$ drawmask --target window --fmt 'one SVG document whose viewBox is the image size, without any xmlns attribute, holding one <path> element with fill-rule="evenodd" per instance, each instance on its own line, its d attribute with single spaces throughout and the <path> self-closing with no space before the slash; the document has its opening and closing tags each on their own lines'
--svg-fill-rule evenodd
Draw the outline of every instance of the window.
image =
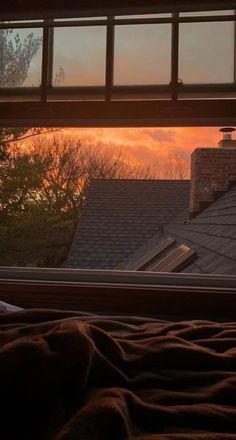
<svg viewBox="0 0 236 440">
<path fill-rule="evenodd" d="M 32 88 L 40 88 L 40 92 L 34 90 L 33 96 L 38 95 L 43 102 L 75 101 L 100 100 L 106 102 L 119 101 L 156 101 L 167 100 L 176 103 L 179 97 L 181 112 L 185 116 L 190 114 L 187 108 L 182 107 L 182 99 L 233 99 L 236 95 L 235 72 L 235 26 L 236 14 L 231 10 L 176 13 L 157 13 L 116 16 L 86 17 L 24 21 L 0 22 L 2 51 L 15 51 L 18 37 L 21 46 L 30 36 L 38 47 L 32 48 L 31 58 L 27 67 L 27 74 L 17 83 L 13 81 L 13 75 L 8 68 L 6 57 L 2 57 L 2 66 L 1 85 L 4 89 L 1 94 L 2 101 L 12 100 L 16 96 L 22 101 L 32 100 Z M 165 113 L 158 115 L 159 119 L 169 114 L 164 103 L 160 110 Z M 193 103 L 193 115 L 199 107 Z M 172 113 L 179 115 L 175 108 Z M 120 104 L 114 103 L 114 109 Z M 97 109 L 96 114 L 102 112 Z"/>
<path fill-rule="evenodd" d="M 82 27 L 77 27 L 55 28 L 54 32 L 53 85 L 58 85 L 62 87 L 67 86 L 104 86 L 105 84 L 106 41 L 106 28 L 103 26 L 95 26 L 91 28 L 86 26 Z M 60 79 L 60 70 L 64 74 Z M 71 49 L 65 51 L 65 46 Z"/>
<path fill-rule="evenodd" d="M 47 18 L 43 20 L 0 22 L 0 36 L 7 35 L 7 41 L 2 40 L 2 55 L 6 49 L 13 50 L 18 37 L 22 43 L 31 33 L 38 42 L 37 50 L 33 51 L 27 61 L 27 72 L 15 82 L 13 72 L 9 70 L 3 55 L 1 69 L 1 85 L 0 122 L 3 127 L 9 123 L 18 127 L 30 127 L 35 121 L 36 127 L 70 127 L 113 127 L 117 126 L 150 127 L 149 136 L 155 138 L 154 127 L 179 126 L 217 125 L 235 122 L 236 87 L 235 80 L 235 10 L 218 11 L 158 13 L 93 17 Z M 158 270 L 177 270 L 197 255 L 191 243 L 207 242 L 208 250 L 213 253 L 222 248 L 221 237 L 217 236 L 217 222 L 211 224 L 215 209 L 223 212 L 225 205 L 231 210 L 235 194 L 231 194 L 230 200 L 222 201 L 222 205 L 207 212 L 203 226 L 194 221 L 185 228 L 185 218 L 176 229 L 171 240 L 158 245 L 153 254 L 147 254 L 137 264 L 146 269 L 154 257 L 167 258 L 173 244 L 178 247 L 179 255 L 172 255 L 170 264 L 165 260 Z M 111 219 L 106 220 L 104 243 L 110 243 L 113 252 L 116 248 L 120 230 L 127 225 L 122 215 L 124 207 L 119 205 L 111 214 Z M 41 226 L 46 242 L 57 240 L 61 231 L 72 239 L 72 221 L 67 218 L 62 208 L 63 222 L 56 218 L 56 226 L 46 221 Z M 24 264 L 56 266 L 63 264 L 65 253 L 58 258 L 49 250 L 38 263 L 31 254 L 23 261 L 19 255 L 16 265 Z M 90 159 L 87 151 L 80 159 L 82 164 L 89 163 L 90 176 L 107 176 L 108 156 L 103 161 Z M 63 178 L 67 166 L 61 162 L 58 154 L 57 168 L 51 165 L 47 179 L 55 186 L 55 170 L 59 180 Z M 39 200 L 39 192 L 33 187 L 29 198 L 22 203 L 21 194 L 18 194 L 23 214 L 27 211 L 28 203 Z M 214 256 L 203 255 L 202 271 L 206 267 L 212 272 L 216 271 Z M 14 225 L 18 230 L 15 244 L 17 249 L 24 249 L 25 244 L 19 231 L 18 217 Z M 63 203 L 63 192 L 51 187 L 53 203 Z M 168 222 L 168 212 L 177 217 L 177 211 L 171 211 L 177 199 L 174 193 L 163 219 Z M 6 255 L 5 250 L 9 248 L 9 237 L 3 227 L 2 255 Z M 233 272 L 234 256 L 229 237 L 226 245 Z M 35 240 L 40 251 L 43 243 L 35 230 L 31 239 Z M 109 232 L 110 221 L 114 218 L 118 220 L 116 231 Z M 49 185 L 44 187 L 43 201 L 49 198 Z M 143 222 L 143 207 L 139 208 L 136 218 Z M 111 204 L 108 191 L 107 196 L 103 196 L 107 210 Z M 127 235 L 125 245 L 130 245 L 130 255 L 135 249 Z M 97 246 L 98 259 L 102 260 L 104 250 Z M 149 148 L 143 145 L 143 157 L 150 154 Z M 93 229 L 97 235 L 104 218 Z M 217 237 L 217 250 L 213 249 L 215 242 L 210 240 L 212 236 Z M 158 191 L 166 202 L 164 187 Z M 164 146 L 167 137 L 172 135 L 165 132 L 162 141 Z M 183 245 L 184 235 L 188 235 L 188 245 Z M 94 195 L 94 204 L 103 197 Z M 30 225 L 37 226 L 37 221 L 28 220 Z M 25 179 L 29 181 L 33 174 L 29 172 Z M 216 270 L 225 270 L 224 262 Z M 80 183 L 85 182 L 88 176 L 84 174 Z M 60 152 L 60 148 L 54 144 L 54 151 Z M 131 203 L 136 199 L 131 190 Z M 149 197 L 145 197 L 144 204 L 150 203 Z M 35 220 L 43 218 L 36 212 Z M 65 179 L 63 190 L 66 186 L 70 179 Z M 128 163 L 126 159 L 123 164 L 125 171 Z M 169 168 L 170 174 L 174 169 L 171 163 Z M 174 231 L 165 231 L 170 237 Z M 157 180 L 169 180 L 159 176 Z M 184 172 L 180 165 L 179 175 Z M 106 270 L 109 262 L 103 263 Z M 75 167 L 76 159 L 70 163 Z M 138 243 L 138 234 L 134 237 Z M 21 159 L 17 165 L 22 166 Z M 228 218 L 229 225 L 233 220 Z"/>
<path fill-rule="evenodd" d="M 146 249 L 141 251 L 141 256 L 139 251 L 137 256 L 136 254 L 132 256 L 130 261 L 129 259 L 127 263 L 120 264 L 115 268 L 119 269 L 132 270 L 132 271 L 137 270 L 143 270 L 148 269 L 152 263 L 162 256 L 165 252 L 170 250 L 176 242 L 176 240 L 171 238 L 172 237 L 169 237 L 163 241 L 161 239 L 161 241 L 158 245 L 152 246 L 147 250 Z"/>
<path fill-rule="evenodd" d="M 174 272 L 182 269 L 188 265 L 196 256 L 196 251 L 195 251 L 184 245 L 179 245 L 175 250 L 168 254 L 168 255 L 158 262 L 157 262 L 150 266 L 149 270 L 156 272 Z"/>
<path fill-rule="evenodd" d="M 179 57 L 179 77 L 184 84 L 215 84 L 234 83 L 234 22 L 205 22 L 203 23 L 180 23 L 180 30 Z"/>
<path fill-rule="evenodd" d="M 39 87 L 41 82 L 42 54 L 42 29 L 17 29 L 1 29 L 0 32 L 1 67 L 0 80 L 0 87 Z"/>
<path fill-rule="evenodd" d="M 171 26 L 168 24 L 146 25 L 137 25 L 115 26 L 114 77 L 114 85 L 139 85 L 162 84 L 169 84 L 171 77 Z"/>
</svg>

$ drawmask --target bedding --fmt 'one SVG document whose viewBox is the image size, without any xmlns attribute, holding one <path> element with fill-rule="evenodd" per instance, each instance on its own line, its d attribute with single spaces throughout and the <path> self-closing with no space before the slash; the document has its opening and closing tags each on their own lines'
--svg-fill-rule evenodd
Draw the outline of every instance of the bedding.
<svg viewBox="0 0 236 440">
<path fill-rule="evenodd" d="M 123 440 L 127 439 L 148 440 L 223 440 L 236 439 L 236 323 L 224 323 L 205 321 L 188 321 L 174 322 L 155 319 L 126 316 L 102 316 L 77 312 L 32 309 L 0 314 L 0 347 L 1 409 L 0 438 L 6 440 L 22 439 L 27 440 Z"/>
<path fill-rule="evenodd" d="M 13 305 L 2 301 L 0 301 L 0 313 L 9 312 L 19 311 L 23 309 L 21 308 Z"/>
</svg>

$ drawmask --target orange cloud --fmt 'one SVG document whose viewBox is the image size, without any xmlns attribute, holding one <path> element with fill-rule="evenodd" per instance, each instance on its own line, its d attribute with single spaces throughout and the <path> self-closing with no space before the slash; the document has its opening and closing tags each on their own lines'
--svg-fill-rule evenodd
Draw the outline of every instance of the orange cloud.
<svg viewBox="0 0 236 440">
<path fill-rule="evenodd" d="M 106 147 L 114 151 L 114 153 L 122 152 L 127 160 L 138 166 L 158 167 L 164 170 L 170 157 L 175 157 L 177 155 L 184 160 L 189 161 L 191 153 L 198 147 L 216 147 L 218 142 L 221 137 L 217 128 L 213 127 L 157 128 L 145 128 L 64 128 L 59 136 L 65 136 L 74 141 L 79 141 L 88 145 Z M 47 134 L 44 138 L 46 143 L 52 134 Z"/>
<path fill-rule="evenodd" d="M 145 165 L 152 165 L 154 160 L 157 160 L 177 152 L 188 160 L 193 150 L 198 147 L 215 147 L 221 137 L 216 127 L 179 127 L 177 128 L 115 128 L 93 129 L 84 128 L 80 129 L 74 128 L 64 130 L 65 134 L 83 140 L 92 144 L 99 142 L 103 145 L 108 146 L 117 150 L 121 149 L 131 156 L 135 160 Z"/>
</svg>

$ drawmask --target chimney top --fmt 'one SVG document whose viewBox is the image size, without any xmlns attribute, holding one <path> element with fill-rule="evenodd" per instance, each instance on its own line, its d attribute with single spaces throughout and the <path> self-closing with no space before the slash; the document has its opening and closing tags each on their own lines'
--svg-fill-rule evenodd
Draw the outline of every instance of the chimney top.
<svg viewBox="0 0 236 440">
<path fill-rule="evenodd" d="M 231 135 L 235 130 L 235 128 L 231 127 L 224 127 L 219 130 L 219 131 L 223 133 L 223 139 L 218 143 L 219 147 L 228 148 L 236 148 L 236 140 L 232 139 L 232 135 Z"/>
</svg>

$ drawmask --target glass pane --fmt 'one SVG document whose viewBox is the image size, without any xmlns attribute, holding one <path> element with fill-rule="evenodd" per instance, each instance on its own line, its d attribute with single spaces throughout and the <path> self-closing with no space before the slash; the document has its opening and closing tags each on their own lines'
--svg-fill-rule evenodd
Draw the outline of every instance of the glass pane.
<svg viewBox="0 0 236 440">
<path fill-rule="evenodd" d="M 180 17 L 185 17 L 202 16 L 214 16 L 229 15 L 234 14 L 234 10 L 219 10 L 217 11 L 202 11 L 186 12 L 180 13 Z"/>
<path fill-rule="evenodd" d="M 41 82 L 42 47 L 42 29 L 0 29 L 0 87 L 16 87 L 20 86 L 31 87 L 39 86 Z"/>
<path fill-rule="evenodd" d="M 60 21 L 64 21 L 66 22 L 79 20 L 80 21 L 86 21 L 95 20 L 93 21 L 100 20 L 105 20 L 108 18 L 105 16 L 101 16 L 103 17 L 79 17 L 63 18 L 58 18 L 54 20 L 55 22 Z"/>
<path fill-rule="evenodd" d="M 180 24 L 180 42 L 179 65 L 179 77 L 183 83 L 229 83 L 233 81 L 234 49 L 234 24 L 230 22 L 213 22 L 209 23 L 186 23 Z"/>
<path fill-rule="evenodd" d="M 43 19 L 37 19 L 33 20 L 25 19 L 27 20 L 21 19 L 17 19 L 19 20 L 0 20 L 0 23 L 10 23 L 8 24 L 15 23 L 13 24 L 18 23 L 31 23 L 29 24 L 34 23 L 34 24 L 37 23 L 42 23 L 43 21 Z"/>
<path fill-rule="evenodd" d="M 155 14 L 144 14 L 128 15 L 124 15 L 117 16 L 115 17 L 120 19 L 123 18 L 129 19 L 136 18 L 168 18 L 172 16 L 172 14 L 170 13 L 157 13 Z"/>
<path fill-rule="evenodd" d="M 119 85 L 133 85 L 138 84 L 142 85 L 149 84 L 168 84 L 170 80 L 171 50 L 171 25 L 167 24 L 149 24 L 147 25 L 128 25 L 116 26 L 115 33 L 115 47 L 114 70 L 114 84 Z"/>
<path fill-rule="evenodd" d="M 81 86 L 104 85 L 105 81 L 106 42 L 106 30 L 105 26 L 88 27 L 83 27 L 54 28 L 54 51 L 53 74 L 53 84 L 61 86 Z"/>
<path fill-rule="evenodd" d="M 8 25 L 15 24 L 13 25 L 17 24 L 17 27 L 18 25 L 20 30 L 22 24 L 22 26 L 23 26 L 30 23 L 30 27 L 31 25 L 33 26 L 39 24 L 39 25 L 43 23 L 43 20 L 0 20 L 0 25 L 3 24 L 10 24 Z"/>
</svg>

